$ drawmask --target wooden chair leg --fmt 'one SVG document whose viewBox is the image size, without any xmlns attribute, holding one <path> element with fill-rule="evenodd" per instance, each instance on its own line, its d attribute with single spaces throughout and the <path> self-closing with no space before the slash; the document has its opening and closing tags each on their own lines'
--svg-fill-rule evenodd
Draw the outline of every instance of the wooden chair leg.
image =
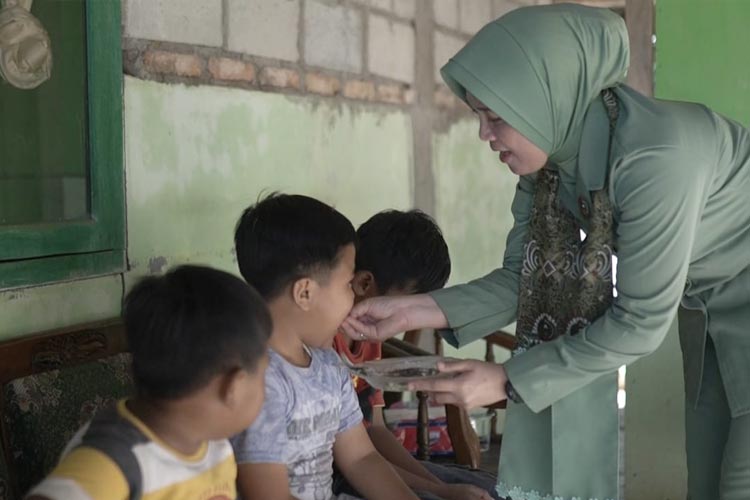
<svg viewBox="0 0 750 500">
<path fill-rule="evenodd" d="M 491 442 L 496 441 L 500 434 L 498 433 L 497 428 L 498 420 L 497 416 L 497 412 L 493 410 L 492 412 L 491 421 L 491 425 L 490 438 Z"/>
<path fill-rule="evenodd" d="M 436 331 L 433 333 L 434 339 L 434 350 L 435 354 L 439 356 L 443 356 L 444 355 L 443 346 L 443 339 L 441 335 Z"/>
<path fill-rule="evenodd" d="M 422 331 L 420 330 L 411 330 L 404 333 L 404 341 L 416 347 L 420 346 L 419 345 Z"/>
<path fill-rule="evenodd" d="M 418 449 L 417 456 L 420 460 L 424 460 L 426 461 L 430 459 L 429 419 L 428 394 L 418 390 L 417 397 L 419 402 L 417 420 L 417 445 Z"/>
<path fill-rule="evenodd" d="M 475 469 L 479 468 L 481 461 L 481 454 L 478 436 L 472 427 L 467 411 L 451 405 L 446 405 L 446 415 L 448 431 L 458 464 L 465 465 Z M 430 458 L 428 398 L 427 393 L 417 392 L 418 405 L 417 430 L 418 458 L 425 460 Z M 427 355 L 430 354 L 407 342 L 392 338 L 383 343 L 383 356 L 390 358 Z M 435 339 L 436 351 L 441 354 L 442 338 L 436 332 Z M 505 408 L 505 402 L 492 406 L 496 408 Z"/>
<path fill-rule="evenodd" d="M 494 363 L 495 361 L 495 357 L 494 353 L 493 346 L 490 342 L 486 342 L 485 362 L 489 362 Z"/>
<path fill-rule="evenodd" d="M 446 416 L 448 424 L 448 430 L 453 449 L 456 455 L 456 462 L 461 465 L 466 465 L 473 469 L 478 469 L 481 462 L 481 453 L 479 441 L 477 434 L 471 426 L 468 413 L 464 409 L 451 405 L 446 405 Z"/>
</svg>

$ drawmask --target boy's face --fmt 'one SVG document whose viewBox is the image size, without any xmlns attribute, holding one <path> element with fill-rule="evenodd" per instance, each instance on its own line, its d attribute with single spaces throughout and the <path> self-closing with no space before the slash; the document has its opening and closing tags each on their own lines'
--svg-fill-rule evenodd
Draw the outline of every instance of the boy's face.
<svg viewBox="0 0 750 500">
<path fill-rule="evenodd" d="M 308 346 L 325 348 L 329 347 L 339 328 L 351 310 L 354 300 L 354 293 L 352 289 L 352 280 L 354 275 L 355 257 L 355 248 L 352 243 L 342 248 L 339 253 L 338 263 L 330 272 L 327 280 L 318 283 L 315 292 L 308 318 L 309 322 L 303 342 Z"/>
</svg>

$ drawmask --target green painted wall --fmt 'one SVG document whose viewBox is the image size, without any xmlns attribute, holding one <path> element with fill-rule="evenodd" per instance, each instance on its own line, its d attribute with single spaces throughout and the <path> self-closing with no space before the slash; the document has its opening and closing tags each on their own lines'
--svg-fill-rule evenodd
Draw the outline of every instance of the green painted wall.
<svg viewBox="0 0 750 500">
<path fill-rule="evenodd" d="M 686 476 L 684 418 L 684 395 L 681 353 L 675 322 L 663 343 L 654 353 L 628 366 L 626 380 L 627 405 L 625 411 L 625 499 L 630 500 L 684 500 L 686 496 Z"/>
<path fill-rule="evenodd" d="M 110 318 L 119 314 L 123 287 L 121 276 L 117 275 L 44 286 L 0 292 L 0 340 L 55 328 Z"/>
<path fill-rule="evenodd" d="M 746 62 L 747 48 L 750 44 L 750 2 L 743 0 L 657 0 L 656 7 L 655 93 L 658 98 L 700 102 L 745 124 L 750 124 L 750 66 Z M 684 445 L 684 403 L 681 360 L 675 324 L 666 341 L 657 352 L 629 367 L 627 380 L 626 447 L 626 499 L 641 500 L 684 499 L 686 494 L 686 479 Z"/>
<path fill-rule="evenodd" d="M 128 211 L 130 279 L 162 263 L 203 262 L 234 270 L 232 235 L 235 222 L 244 207 L 256 200 L 261 193 L 276 190 L 308 194 L 333 204 L 357 225 L 384 207 L 405 208 L 411 206 L 412 152 L 410 116 L 402 112 L 354 105 L 330 104 L 320 100 L 224 88 L 171 86 L 127 78 L 125 96 Z"/>
<path fill-rule="evenodd" d="M 124 89 L 124 119 L 129 273 L 47 286 L 0 292 L 0 339 L 119 315 L 122 293 L 138 276 L 183 262 L 204 263 L 235 271 L 232 238 L 233 226 L 242 209 L 265 191 L 279 190 L 309 194 L 330 202 L 358 224 L 377 211 L 387 207 L 406 208 L 412 205 L 412 128 L 409 114 L 390 107 L 340 103 L 320 99 L 206 86 L 189 87 L 148 82 L 126 77 Z"/>
<path fill-rule="evenodd" d="M 718 112 L 740 121 L 746 125 L 750 124 L 750 67 L 747 63 L 747 48 L 750 44 L 750 3 L 745 0 L 657 0 L 656 5 L 656 25 L 657 35 L 655 77 L 655 95 L 660 98 L 701 102 Z"/>
<path fill-rule="evenodd" d="M 453 268 L 449 284 L 459 284 L 484 275 L 502 265 L 506 237 L 513 223 L 510 207 L 515 191 L 517 179 L 487 146 L 478 139 L 478 122 L 474 119 L 464 119 L 453 124 L 445 131 L 436 132 L 433 137 L 433 150 L 436 202 L 436 218 L 443 230 L 450 250 Z M 484 342 L 476 342 L 463 348 L 458 352 L 448 346 L 445 351 L 447 355 L 484 359 L 485 347 Z M 498 352 L 498 360 L 502 359 L 502 353 Z"/>
</svg>

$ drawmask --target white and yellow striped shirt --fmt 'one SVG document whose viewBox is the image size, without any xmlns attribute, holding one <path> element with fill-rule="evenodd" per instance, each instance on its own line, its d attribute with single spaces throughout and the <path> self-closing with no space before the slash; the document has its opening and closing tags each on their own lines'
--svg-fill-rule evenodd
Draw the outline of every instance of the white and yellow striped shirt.
<svg viewBox="0 0 750 500">
<path fill-rule="evenodd" d="M 80 429 L 68 445 L 61 461 L 49 476 L 31 491 L 29 495 L 39 495 L 54 500 L 118 500 L 137 499 L 150 500 L 183 499 L 206 500 L 235 500 L 237 466 L 228 440 L 207 441 L 197 452 L 190 456 L 179 453 L 163 442 L 129 411 L 123 399 L 114 407 L 102 412 Z"/>
</svg>

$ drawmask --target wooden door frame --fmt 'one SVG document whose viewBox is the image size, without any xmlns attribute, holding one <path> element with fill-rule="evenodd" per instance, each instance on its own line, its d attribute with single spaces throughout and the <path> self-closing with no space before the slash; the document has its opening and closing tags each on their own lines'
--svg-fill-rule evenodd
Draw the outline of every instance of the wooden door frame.
<svg viewBox="0 0 750 500">
<path fill-rule="evenodd" d="M 654 48 L 653 37 L 655 32 L 654 27 L 654 0 L 626 0 L 625 11 L 625 17 L 630 39 L 630 64 L 627 82 L 631 87 L 648 96 L 653 96 L 654 90 Z"/>
</svg>

